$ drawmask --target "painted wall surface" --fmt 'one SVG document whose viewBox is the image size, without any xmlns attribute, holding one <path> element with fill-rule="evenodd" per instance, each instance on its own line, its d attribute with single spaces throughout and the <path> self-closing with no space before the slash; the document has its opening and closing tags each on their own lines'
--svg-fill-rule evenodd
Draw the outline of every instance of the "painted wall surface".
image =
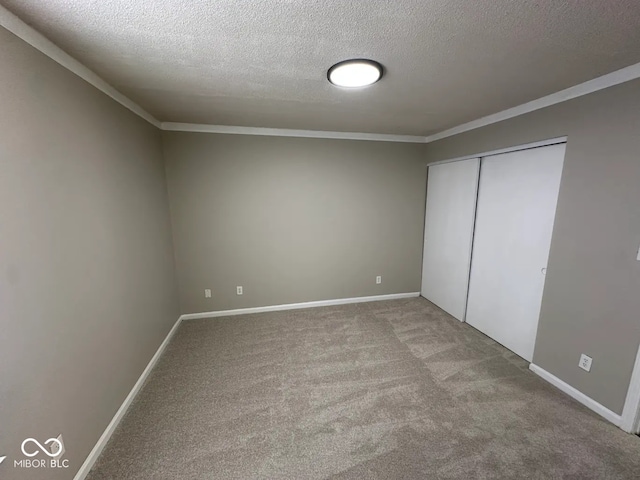
<svg viewBox="0 0 640 480">
<path fill-rule="evenodd" d="M 420 291 L 426 173 L 424 145 L 380 142 L 174 132 L 163 132 L 182 312 L 188 313 L 373 295 Z M 212 289 L 212 299 L 204 298 L 205 288 Z M 242 296 L 235 295 L 238 284 L 245 288 Z M 382 285 L 375 284 L 376 275 L 382 275 Z"/>
<path fill-rule="evenodd" d="M 568 140 L 534 357 L 535 363 L 616 413 L 621 414 L 640 338 L 640 263 L 636 259 L 640 237 L 640 82 L 636 80 L 508 120 L 427 144 L 427 161 L 433 162 L 566 135 Z M 577 367 L 581 352 L 594 358 L 590 374 Z"/>
<path fill-rule="evenodd" d="M 171 232 L 160 131 L 5 30 L 0 28 L 0 239 L 0 455 L 8 455 L 0 471 L 2 479 L 56 480 L 72 478 L 122 403 L 179 315 Z M 21 442 L 30 436 L 42 442 L 63 433 L 69 469 L 14 469 L 13 460 L 25 458 L 20 451 Z"/>
</svg>

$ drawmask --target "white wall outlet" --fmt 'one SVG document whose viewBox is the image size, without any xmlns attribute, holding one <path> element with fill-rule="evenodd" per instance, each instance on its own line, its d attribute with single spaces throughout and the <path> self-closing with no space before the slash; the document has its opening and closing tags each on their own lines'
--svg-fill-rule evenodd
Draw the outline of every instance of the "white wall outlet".
<svg viewBox="0 0 640 480">
<path fill-rule="evenodd" d="M 56 438 L 57 442 L 53 441 L 48 445 L 52 455 L 54 455 L 55 456 L 51 458 L 60 458 L 65 452 L 65 448 L 62 436 L 62 434 L 61 434 Z"/>
<path fill-rule="evenodd" d="M 212 294 L 211 293 L 211 289 L 205 289 L 204 294 L 205 292 L 205 298 L 211 298 Z"/>
<path fill-rule="evenodd" d="M 382 277 L 380 276 L 376 276 L 376 284 L 381 284 L 382 282 Z"/>
<path fill-rule="evenodd" d="M 590 371 L 592 363 L 592 358 L 584 354 L 582 354 L 580 358 L 579 365 L 579 367 L 588 372 Z"/>
<path fill-rule="evenodd" d="M 242 286 L 238 286 L 236 287 L 237 291 L 237 295 L 243 295 L 243 288 Z"/>
</svg>

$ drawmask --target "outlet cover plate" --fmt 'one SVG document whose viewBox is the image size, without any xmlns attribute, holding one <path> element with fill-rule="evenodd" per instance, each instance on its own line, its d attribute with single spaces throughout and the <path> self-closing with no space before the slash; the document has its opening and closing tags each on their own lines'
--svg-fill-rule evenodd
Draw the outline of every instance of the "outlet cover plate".
<svg viewBox="0 0 640 480">
<path fill-rule="evenodd" d="M 592 363 L 592 358 L 584 354 L 582 354 L 580 358 L 579 365 L 579 367 L 588 372 L 590 371 Z"/>
</svg>

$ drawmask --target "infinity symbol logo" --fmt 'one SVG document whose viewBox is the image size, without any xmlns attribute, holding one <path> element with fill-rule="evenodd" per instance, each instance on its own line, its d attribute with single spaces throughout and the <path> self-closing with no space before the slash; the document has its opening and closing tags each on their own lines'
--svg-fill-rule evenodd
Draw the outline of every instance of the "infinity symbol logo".
<svg viewBox="0 0 640 480">
<path fill-rule="evenodd" d="M 21 449 L 24 455 L 28 457 L 32 457 L 38 454 L 37 450 L 29 454 L 25 449 L 25 445 L 29 442 L 35 443 L 38 448 L 43 452 L 50 457 L 56 457 L 58 454 L 51 453 L 46 447 L 42 445 L 35 439 L 31 438 L 28 438 L 23 441 L 21 445 Z M 58 439 L 54 438 L 50 438 L 45 441 L 45 445 L 55 442 L 58 446 L 56 451 L 59 452 L 62 450 L 62 444 Z"/>
</svg>

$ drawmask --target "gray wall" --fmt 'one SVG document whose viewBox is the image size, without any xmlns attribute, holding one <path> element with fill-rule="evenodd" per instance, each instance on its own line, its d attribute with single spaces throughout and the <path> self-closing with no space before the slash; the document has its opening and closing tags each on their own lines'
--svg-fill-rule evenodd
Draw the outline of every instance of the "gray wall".
<svg viewBox="0 0 640 480">
<path fill-rule="evenodd" d="M 9 456 L 0 468 L 2 479 L 71 479 L 86 457 L 179 315 L 165 177 L 159 131 L 4 29 L 0 28 L 0 97 L 2 105 L 0 123 L 0 454 Z M 63 433 L 70 466 L 69 470 L 13 469 L 13 459 L 23 458 L 19 448 L 23 438 L 34 437 L 42 441 Z"/>
<path fill-rule="evenodd" d="M 568 141 L 534 358 L 535 363 L 615 412 L 621 414 L 640 338 L 640 262 L 635 260 L 640 240 L 640 81 L 633 81 L 522 116 L 435 142 L 427 145 L 427 160 L 431 162 L 566 135 Z M 590 374 L 577 367 L 581 352 L 594 357 Z"/>
<path fill-rule="evenodd" d="M 163 132 L 182 312 L 187 313 L 372 295 L 419 291 L 420 284 L 426 174 L 424 145 L 360 141 Z M 236 285 L 244 286 L 244 296 L 236 296 Z M 204 288 L 212 289 L 212 299 L 204 299 Z M 375 275 L 383 275 L 383 284 L 375 285 Z"/>
</svg>

